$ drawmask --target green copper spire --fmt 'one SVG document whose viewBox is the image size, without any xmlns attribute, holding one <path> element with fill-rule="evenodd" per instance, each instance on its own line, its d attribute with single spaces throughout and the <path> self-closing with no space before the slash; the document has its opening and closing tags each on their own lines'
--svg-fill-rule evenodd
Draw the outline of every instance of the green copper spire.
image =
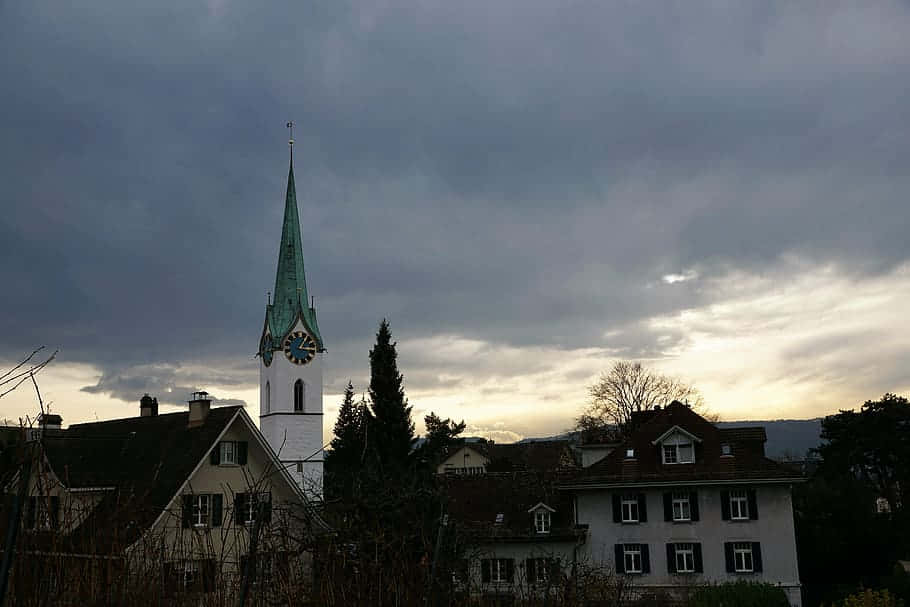
<svg viewBox="0 0 910 607">
<path fill-rule="evenodd" d="M 303 254 L 293 168 L 293 148 L 291 148 L 291 158 L 288 179 L 281 240 L 274 291 L 274 298 L 267 310 L 267 324 L 272 336 L 275 341 L 282 339 L 300 317 L 320 348 L 324 348 L 316 320 L 315 309 L 311 307 L 306 284 Z"/>
</svg>

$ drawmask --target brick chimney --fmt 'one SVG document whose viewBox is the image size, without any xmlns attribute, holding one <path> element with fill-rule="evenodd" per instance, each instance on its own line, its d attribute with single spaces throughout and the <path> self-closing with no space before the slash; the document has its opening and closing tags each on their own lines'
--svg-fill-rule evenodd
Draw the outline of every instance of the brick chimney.
<svg viewBox="0 0 910 607">
<path fill-rule="evenodd" d="M 211 397 L 207 392 L 203 391 L 193 392 L 192 398 L 189 402 L 189 415 L 188 428 L 196 427 L 204 424 L 210 410 L 211 404 Z"/>
<path fill-rule="evenodd" d="M 156 397 L 152 397 L 147 393 L 140 399 L 140 417 L 153 417 L 158 415 L 158 402 Z"/>
</svg>

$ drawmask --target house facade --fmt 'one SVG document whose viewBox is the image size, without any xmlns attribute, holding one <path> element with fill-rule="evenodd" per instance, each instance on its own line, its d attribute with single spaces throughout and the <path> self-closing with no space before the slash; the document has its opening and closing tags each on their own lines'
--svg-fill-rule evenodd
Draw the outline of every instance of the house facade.
<svg viewBox="0 0 910 607">
<path fill-rule="evenodd" d="M 803 480 L 798 474 L 764 456 L 764 428 L 719 429 L 681 403 L 675 402 L 663 409 L 648 413 L 637 420 L 631 437 L 608 455 L 560 486 L 574 494 L 577 523 L 586 525 L 588 531 L 582 554 L 592 562 L 611 562 L 615 572 L 628 577 L 637 594 L 683 594 L 691 586 L 744 579 L 774 584 L 783 588 L 793 606 L 801 605 L 791 492 L 792 485 Z"/>
<path fill-rule="evenodd" d="M 13 591 L 26 592 L 38 589 L 52 600 L 97 599 L 138 605 L 141 597 L 160 597 L 165 603 L 194 602 L 205 596 L 208 601 L 235 596 L 245 573 L 249 576 L 252 596 L 305 595 L 312 580 L 312 558 L 315 539 L 326 527 L 310 508 L 298 483 L 290 475 L 242 407 L 213 407 L 205 393 L 197 394 L 186 412 L 157 415 L 157 407 L 144 407 L 140 417 L 73 425 L 64 430 L 45 430 L 40 440 L 23 443 L 32 464 L 7 477 L 6 494 L 13 497 L 25 488 L 20 510 L 19 563 L 14 570 Z"/>
</svg>

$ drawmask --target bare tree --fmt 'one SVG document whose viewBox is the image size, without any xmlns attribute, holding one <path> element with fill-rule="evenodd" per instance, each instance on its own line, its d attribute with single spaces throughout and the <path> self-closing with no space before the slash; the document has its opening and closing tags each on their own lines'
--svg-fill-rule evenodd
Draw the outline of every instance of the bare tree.
<svg viewBox="0 0 910 607">
<path fill-rule="evenodd" d="M 704 407 L 703 399 L 698 389 L 678 378 L 662 374 L 637 362 L 619 360 L 588 388 L 590 397 L 589 406 L 576 420 L 576 428 L 589 436 L 596 433 L 620 435 L 627 429 L 633 413 L 650 410 L 657 406 L 665 406 L 675 400 L 686 403 L 698 409 Z"/>
</svg>

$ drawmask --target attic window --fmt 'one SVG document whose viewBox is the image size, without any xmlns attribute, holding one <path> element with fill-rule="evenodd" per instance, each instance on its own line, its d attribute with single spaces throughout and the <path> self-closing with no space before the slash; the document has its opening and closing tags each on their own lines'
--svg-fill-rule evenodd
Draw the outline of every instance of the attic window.
<svg viewBox="0 0 910 607">
<path fill-rule="evenodd" d="M 730 456 L 732 455 L 732 451 L 731 446 L 730 444 L 725 443 L 721 445 L 721 455 L 724 456 Z"/>
<path fill-rule="evenodd" d="M 503 524 L 504 520 L 504 513 L 498 513 L 495 518 L 495 525 L 499 525 Z"/>
<path fill-rule="evenodd" d="M 630 449 L 626 449 L 626 453 L 625 457 L 628 459 L 631 459 L 635 457 L 635 452 L 633 448 L 628 448 Z"/>
<path fill-rule="evenodd" d="M 694 463 L 694 450 L 693 445 L 690 439 L 678 434 L 664 441 L 662 445 L 663 459 L 663 464 L 673 464 Z"/>
<path fill-rule="evenodd" d="M 551 522 L 551 514 L 548 510 L 540 509 L 535 512 L 535 529 L 538 534 L 546 534 L 550 532 Z"/>
</svg>

